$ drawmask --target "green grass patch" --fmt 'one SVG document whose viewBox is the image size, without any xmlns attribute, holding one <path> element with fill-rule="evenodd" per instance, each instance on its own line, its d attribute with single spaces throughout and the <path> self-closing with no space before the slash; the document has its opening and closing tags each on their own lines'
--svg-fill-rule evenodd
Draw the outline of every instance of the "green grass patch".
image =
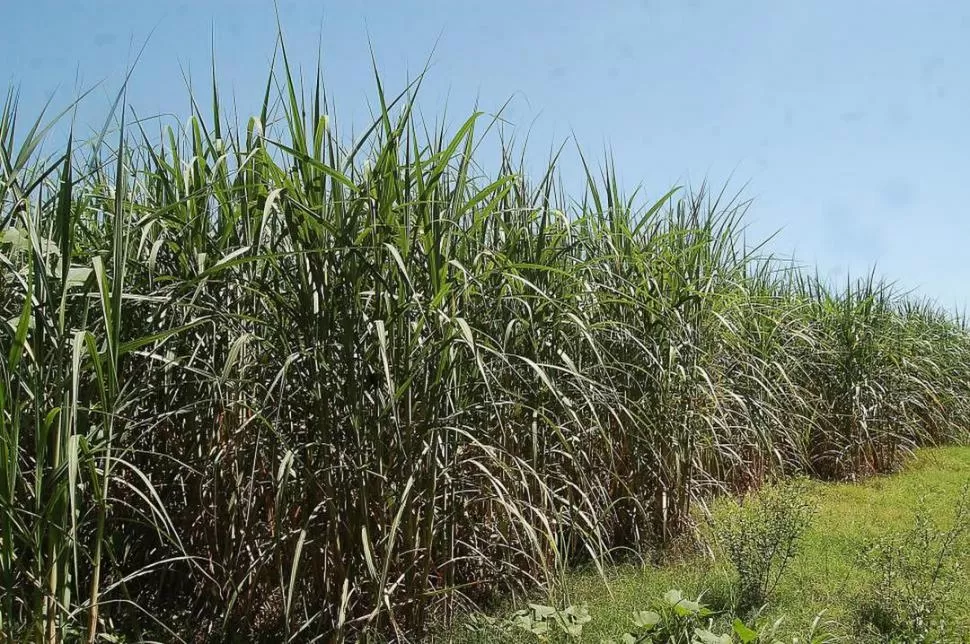
<svg viewBox="0 0 970 644">
<path fill-rule="evenodd" d="M 860 483 L 809 483 L 809 492 L 818 510 L 801 543 L 801 547 L 762 616 L 768 623 L 783 617 L 778 635 L 786 642 L 803 634 L 821 612 L 830 632 L 849 641 L 879 641 L 861 633 L 858 624 L 860 599 L 873 581 L 872 574 L 859 564 L 866 543 L 881 536 L 910 530 L 920 507 L 945 529 L 949 527 L 964 486 L 970 479 L 970 447 L 925 448 L 898 474 L 877 476 Z M 649 608 L 652 601 L 671 588 L 682 589 L 686 597 L 695 597 L 704 592 L 704 602 L 715 610 L 729 610 L 733 600 L 735 581 L 733 569 L 723 556 L 710 557 L 697 552 L 660 565 L 625 565 L 609 568 L 604 578 L 591 569 L 567 574 L 563 595 L 554 600 L 562 604 L 588 605 L 592 620 L 584 626 L 581 641 L 597 642 L 616 637 L 630 628 L 632 612 Z M 948 615 L 960 633 L 970 633 L 970 570 L 962 569 L 952 591 Z M 734 500 L 720 499 L 714 503 L 710 514 L 715 518 L 738 509 Z M 701 528 L 705 540 L 710 539 L 709 528 Z"/>
</svg>

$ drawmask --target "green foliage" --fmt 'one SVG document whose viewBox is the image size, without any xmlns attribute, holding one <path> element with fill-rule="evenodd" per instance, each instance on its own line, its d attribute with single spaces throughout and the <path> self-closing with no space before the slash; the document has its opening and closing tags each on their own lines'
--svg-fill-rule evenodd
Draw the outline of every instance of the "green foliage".
<svg viewBox="0 0 970 644">
<path fill-rule="evenodd" d="M 824 611 L 815 616 L 807 630 L 801 635 L 796 636 L 791 639 L 791 644 L 834 644 L 843 640 L 835 632 L 837 625 L 834 621 L 823 619 L 824 615 Z"/>
<path fill-rule="evenodd" d="M 858 612 L 864 626 L 872 628 L 886 641 L 907 643 L 953 641 L 958 637 L 951 619 L 953 590 L 964 562 L 970 553 L 967 536 L 970 531 L 970 484 L 966 484 L 948 527 L 942 527 L 920 506 L 910 529 L 881 536 L 868 541 L 860 556 L 860 565 L 875 576 L 874 582 L 859 599 Z"/>
<path fill-rule="evenodd" d="M 634 631 L 625 633 L 621 637 L 622 644 L 634 644 L 644 642 L 679 644 L 692 644 L 699 638 L 714 636 L 703 627 L 710 625 L 713 612 L 698 599 L 694 600 L 684 598 L 680 590 L 670 590 L 653 603 L 652 610 L 638 611 L 633 614 Z"/>
<path fill-rule="evenodd" d="M 815 510 L 805 481 L 794 480 L 767 486 L 756 495 L 745 499 L 736 510 L 725 514 L 715 525 L 715 537 L 719 540 L 737 573 L 738 600 L 741 608 L 756 608 L 768 600 L 798 551 L 800 541 L 809 527 Z"/>
<path fill-rule="evenodd" d="M 756 618 L 750 626 L 739 618 L 728 615 L 719 615 L 697 600 L 685 599 L 680 590 L 670 590 L 653 603 L 652 610 L 640 610 L 633 614 L 632 622 L 634 629 L 625 633 L 617 640 L 609 640 L 607 644 L 783 644 L 776 636 L 782 618 L 769 622 Z M 819 615 L 813 622 L 806 636 L 794 639 L 791 644 L 802 642 L 817 644 L 833 641 Z"/>
<path fill-rule="evenodd" d="M 583 626 L 592 619 L 586 605 L 572 605 L 560 610 L 550 606 L 530 603 L 528 608 L 517 611 L 509 618 L 502 620 L 478 614 L 473 616 L 465 625 L 467 630 L 488 635 L 510 636 L 515 632 L 524 632 L 537 642 L 549 642 L 578 639 L 582 636 Z"/>
</svg>

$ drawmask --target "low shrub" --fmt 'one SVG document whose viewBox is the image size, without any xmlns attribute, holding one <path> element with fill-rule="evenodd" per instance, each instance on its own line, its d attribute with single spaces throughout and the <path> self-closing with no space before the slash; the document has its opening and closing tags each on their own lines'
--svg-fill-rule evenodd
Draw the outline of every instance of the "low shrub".
<svg viewBox="0 0 970 644">
<path fill-rule="evenodd" d="M 769 598 L 797 553 L 800 540 L 809 526 L 815 510 L 809 496 L 806 481 L 794 480 L 785 483 L 767 486 L 758 494 L 743 501 L 738 509 L 714 521 L 715 537 L 737 572 L 737 603 L 739 608 L 748 609 L 760 607 Z"/>
<path fill-rule="evenodd" d="M 947 617 L 951 595 L 963 560 L 969 553 L 967 535 L 970 530 L 970 482 L 964 488 L 949 526 L 944 528 L 923 509 L 917 511 L 913 525 L 910 529 L 870 539 L 860 554 L 859 565 L 875 576 L 874 583 L 865 591 L 857 604 L 862 629 L 879 634 L 882 641 L 911 643 L 924 642 L 955 641 L 958 636 Z"/>
</svg>

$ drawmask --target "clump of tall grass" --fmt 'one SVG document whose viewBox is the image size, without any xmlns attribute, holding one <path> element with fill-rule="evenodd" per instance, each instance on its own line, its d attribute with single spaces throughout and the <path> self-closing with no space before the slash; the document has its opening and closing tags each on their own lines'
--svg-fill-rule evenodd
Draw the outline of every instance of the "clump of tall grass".
<svg viewBox="0 0 970 644">
<path fill-rule="evenodd" d="M 713 489 L 755 487 L 768 475 L 802 473 L 841 478 L 886 469 L 916 445 L 956 439 L 970 418 L 970 342 L 964 323 L 871 278 L 835 290 L 742 243 L 743 200 L 675 189 L 653 202 L 623 195 L 611 165 L 588 170 L 584 193 L 566 195 L 554 166 L 530 181 L 505 147 L 490 170 L 478 146 L 496 121 L 477 112 L 452 131 L 427 131 L 413 111 L 418 82 L 389 97 L 377 81 L 378 117 L 357 141 L 341 138 L 322 85 L 297 86 L 283 50 L 257 115 L 235 128 L 225 119 L 215 87 L 205 110 L 196 102 L 187 123 L 146 132 L 143 120 L 117 118 L 90 144 L 70 136 L 53 158 L 39 155 L 46 120 L 22 127 L 13 93 L 0 115 L 0 629 L 13 640 L 72 641 L 112 631 L 162 639 L 301 641 L 373 633 L 404 639 L 468 603 L 554 581 L 565 566 L 647 547 L 682 530 L 693 500 Z"/>
</svg>

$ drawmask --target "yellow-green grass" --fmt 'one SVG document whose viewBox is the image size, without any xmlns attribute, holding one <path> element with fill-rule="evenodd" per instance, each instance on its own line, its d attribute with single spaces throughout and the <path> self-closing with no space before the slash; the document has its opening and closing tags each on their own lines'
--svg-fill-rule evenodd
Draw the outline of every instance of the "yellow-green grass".
<svg viewBox="0 0 970 644">
<path fill-rule="evenodd" d="M 924 448 L 899 474 L 875 477 L 858 483 L 810 483 L 810 490 L 817 504 L 817 513 L 797 555 L 769 605 L 765 617 L 772 620 L 783 616 L 781 635 L 788 640 L 804 632 L 822 610 L 830 631 L 850 641 L 865 640 L 858 632 L 856 606 L 870 579 L 859 563 L 859 553 L 866 541 L 877 536 L 910 528 L 917 508 L 924 507 L 942 527 L 948 526 L 963 486 L 970 478 L 970 447 Z M 630 615 L 634 610 L 649 608 L 650 601 L 672 587 L 681 589 L 687 594 L 706 593 L 707 603 L 717 610 L 730 602 L 732 571 L 726 562 L 698 554 L 683 557 L 676 562 L 658 566 L 625 565 L 608 570 L 607 583 L 594 571 L 573 573 L 567 576 L 565 597 L 558 600 L 567 603 L 588 603 L 593 620 L 584 628 L 582 641 L 595 642 L 616 637 L 630 627 Z M 953 591 L 950 616 L 962 631 L 970 633 L 970 569 L 964 569 Z M 731 511 L 732 502 L 722 499 L 711 508 L 714 516 Z"/>
</svg>

